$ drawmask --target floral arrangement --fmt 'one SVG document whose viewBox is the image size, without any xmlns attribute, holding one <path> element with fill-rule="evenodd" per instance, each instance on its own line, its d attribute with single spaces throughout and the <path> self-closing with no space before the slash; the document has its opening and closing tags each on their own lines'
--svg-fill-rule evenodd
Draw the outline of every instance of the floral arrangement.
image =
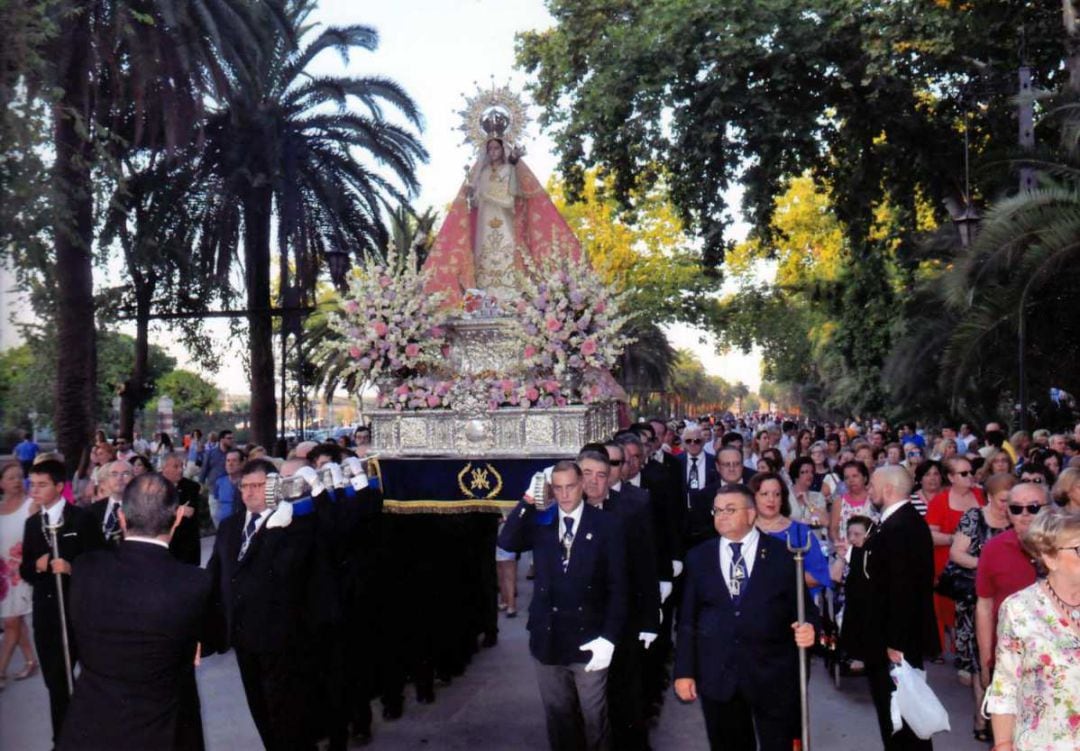
<svg viewBox="0 0 1080 751">
<path fill-rule="evenodd" d="M 572 402 L 572 397 L 557 380 L 549 378 L 476 378 L 467 377 L 451 381 L 425 376 L 419 376 L 403 381 L 387 393 L 380 393 L 378 407 L 399 410 L 437 409 L 468 401 L 484 405 L 491 411 L 503 406 L 527 408 L 535 406 L 542 407 L 565 406 Z"/>
<path fill-rule="evenodd" d="M 344 355 L 348 364 L 342 371 L 343 376 L 356 374 L 361 384 L 373 384 L 390 379 L 407 378 L 425 371 L 446 356 L 445 313 L 440 311 L 441 293 L 431 294 L 425 290 L 429 275 L 419 268 L 414 248 L 403 254 L 391 249 L 385 261 L 372 260 L 353 270 L 348 292 L 339 310 L 328 316 L 328 326 L 342 336 L 327 341 L 324 346 L 333 354 Z"/>
<path fill-rule="evenodd" d="M 594 368 L 609 371 L 632 339 L 621 332 L 632 316 L 622 314 L 622 295 L 612 291 L 589 266 L 585 259 L 575 260 L 568 256 L 548 256 L 537 263 L 526 258 L 524 271 L 518 275 L 517 288 L 521 290 L 521 299 L 517 302 L 516 311 L 521 327 L 519 335 L 524 363 L 538 372 L 552 373 L 559 381 Z"/>
</svg>

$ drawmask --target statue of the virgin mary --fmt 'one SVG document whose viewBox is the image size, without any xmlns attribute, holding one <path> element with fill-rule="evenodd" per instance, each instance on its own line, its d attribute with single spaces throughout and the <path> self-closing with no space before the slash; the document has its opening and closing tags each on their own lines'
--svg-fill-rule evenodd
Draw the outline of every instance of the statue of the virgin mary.
<svg viewBox="0 0 1080 751">
<path fill-rule="evenodd" d="M 526 116 L 524 105 L 508 87 L 493 88 L 467 100 L 462 127 L 478 154 L 453 202 L 425 263 L 431 273 L 428 292 L 443 291 L 448 305 L 460 307 L 465 294 L 471 290 L 479 290 L 502 305 L 515 299 L 514 272 L 522 267 L 524 258 L 540 259 L 550 254 L 565 255 L 578 259 L 582 255 L 579 243 L 542 186 L 521 158 L 524 150 L 515 144 L 524 131 Z"/>
</svg>

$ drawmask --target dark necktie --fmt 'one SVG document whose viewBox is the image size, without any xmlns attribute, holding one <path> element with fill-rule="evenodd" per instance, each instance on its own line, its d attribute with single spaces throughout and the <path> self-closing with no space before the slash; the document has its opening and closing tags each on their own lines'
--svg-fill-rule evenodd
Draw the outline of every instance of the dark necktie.
<svg viewBox="0 0 1080 751">
<path fill-rule="evenodd" d="M 111 541 L 118 537 L 120 532 L 118 513 L 118 505 L 110 501 L 106 501 L 109 505 L 109 510 L 104 521 L 103 530 L 106 541 Z"/>
<path fill-rule="evenodd" d="M 564 517 L 565 531 L 562 537 L 562 545 L 563 549 L 562 558 L 562 566 L 564 573 L 567 569 L 570 561 L 571 548 L 574 537 L 573 529 L 574 520 L 571 516 Z"/>
<path fill-rule="evenodd" d="M 257 524 L 261 514 L 259 513 L 254 513 L 244 529 L 243 536 L 242 545 L 238 556 L 238 560 L 242 560 L 246 553 L 253 537 L 257 529 Z"/>
<path fill-rule="evenodd" d="M 730 588 L 732 599 L 737 603 L 741 595 L 741 591 L 749 575 L 747 568 L 746 563 L 741 554 L 741 547 L 742 543 L 732 542 L 730 545 L 732 555 L 732 559 L 729 576 L 730 580 Z"/>
<path fill-rule="evenodd" d="M 697 455 L 691 458 L 688 482 L 688 489 L 692 490 L 696 490 L 700 487 L 697 464 L 698 460 Z"/>
</svg>

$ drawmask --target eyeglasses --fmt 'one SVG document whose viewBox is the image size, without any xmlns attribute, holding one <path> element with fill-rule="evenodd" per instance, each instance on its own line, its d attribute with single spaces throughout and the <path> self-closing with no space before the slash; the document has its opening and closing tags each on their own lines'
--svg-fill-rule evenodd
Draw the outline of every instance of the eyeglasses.
<svg viewBox="0 0 1080 751">
<path fill-rule="evenodd" d="M 960 471 L 952 473 L 956 476 L 961 477 L 970 477 L 973 473 L 969 469 L 965 471 Z"/>
<path fill-rule="evenodd" d="M 621 460 L 610 459 L 608 463 L 612 466 L 620 466 L 623 464 L 623 460 L 619 459 Z"/>
<path fill-rule="evenodd" d="M 743 463 L 735 461 L 733 462 L 722 462 L 718 463 L 720 467 L 729 468 L 740 468 Z"/>
<path fill-rule="evenodd" d="M 266 488 L 266 482 L 259 483 L 241 483 L 239 487 L 242 491 L 245 490 L 260 490 Z"/>
<path fill-rule="evenodd" d="M 750 506 L 745 506 L 743 507 L 727 507 L 719 508 L 714 506 L 711 510 L 711 514 L 714 516 L 720 515 L 727 516 L 731 516 L 741 511 L 749 510 Z"/>
<path fill-rule="evenodd" d="M 1020 482 L 1039 484 L 1044 484 L 1044 477 L 1037 475 L 1036 476 L 1022 477 Z"/>
<path fill-rule="evenodd" d="M 687 444 L 692 444 L 699 445 L 703 443 L 703 439 L 697 438 L 688 438 L 683 441 Z"/>
<path fill-rule="evenodd" d="M 1042 504 L 1036 503 L 1032 504 L 1008 504 L 1008 509 L 1011 514 L 1018 516 L 1025 512 L 1031 515 L 1037 515 L 1042 508 Z"/>
<path fill-rule="evenodd" d="M 912 451 L 914 452 L 908 452 L 907 454 L 908 458 L 915 458 L 922 457 L 922 453 L 917 451 Z"/>
<path fill-rule="evenodd" d="M 108 476 L 115 478 L 132 477 L 134 472 L 130 471 L 122 471 L 120 472 L 110 472 Z"/>
<path fill-rule="evenodd" d="M 1059 550 L 1064 551 L 1070 550 L 1074 552 L 1080 558 L 1080 545 L 1075 546 L 1058 548 Z"/>
</svg>

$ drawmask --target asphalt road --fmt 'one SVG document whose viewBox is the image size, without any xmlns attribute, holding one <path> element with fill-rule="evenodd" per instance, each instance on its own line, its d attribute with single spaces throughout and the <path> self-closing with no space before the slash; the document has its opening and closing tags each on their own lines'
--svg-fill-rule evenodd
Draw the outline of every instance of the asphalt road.
<svg viewBox="0 0 1080 751">
<path fill-rule="evenodd" d="M 441 750 L 522 751 L 547 748 L 540 700 L 527 647 L 525 621 L 532 584 L 521 578 L 520 617 L 513 619 L 500 618 L 499 642 L 494 648 L 481 650 L 465 675 L 446 686 L 438 685 L 436 703 L 418 706 L 408 686 L 404 718 L 393 722 L 384 722 L 376 705 L 373 748 Z M 811 667 L 811 747 L 816 751 L 859 751 L 882 748 L 864 679 L 845 678 L 838 689 L 830 682 L 819 661 Z M 248 711 L 233 654 L 208 657 L 197 672 L 208 751 L 259 749 L 260 744 Z M 39 675 L 28 680 L 10 683 L 0 695 L 0 751 L 44 751 L 50 748 L 47 692 Z M 935 736 L 935 748 L 951 751 L 986 751 L 989 747 L 971 739 L 972 705 L 970 690 L 959 685 L 954 672 L 943 666 L 930 666 L 930 684 L 949 710 L 954 732 Z M 682 704 L 669 694 L 660 719 L 652 731 L 652 747 L 658 750 L 694 751 L 708 749 L 699 706 Z M 21 657 L 15 657 L 10 673 L 21 669 Z M 209 554 L 210 538 L 204 539 L 204 554 Z"/>
</svg>

